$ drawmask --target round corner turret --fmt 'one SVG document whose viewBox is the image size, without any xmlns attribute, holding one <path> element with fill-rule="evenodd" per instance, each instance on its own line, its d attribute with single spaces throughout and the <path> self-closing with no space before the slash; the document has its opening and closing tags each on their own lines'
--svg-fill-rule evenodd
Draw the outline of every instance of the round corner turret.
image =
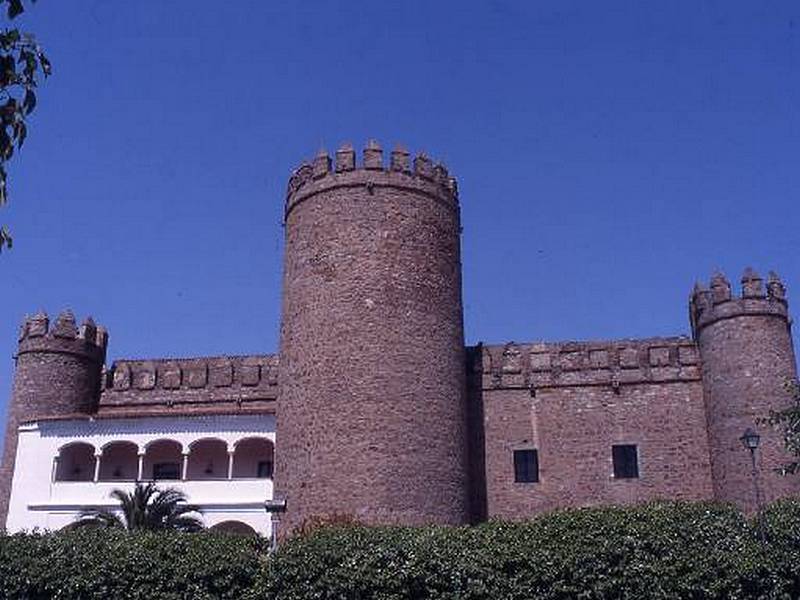
<svg viewBox="0 0 800 600">
<path fill-rule="evenodd" d="M 276 489 L 286 496 L 289 508 L 281 525 L 289 531 L 316 515 L 349 514 L 365 522 L 413 524 L 430 523 L 460 524 L 468 521 L 465 376 L 461 286 L 460 219 L 457 188 L 447 169 L 420 153 L 413 158 L 403 146 L 391 151 L 387 166 L 381 145 L 371 140 L 361 152 L 361 161 L 350 143 L 338 148 L 333 159 L 324 150 L 290 177 L 286 201 L 284 270 L 279 379 L 280 414 L 276 433 L 282 441 L 276 464 Z M 397 494 L 396 481 L 416 480 L 416 489 Z"/>
<path fill-rule="evenodd" d="M 7 427 L 2 464 L 0 468 L 0 527 L 4 526 L 16 452 L 18 428 L 24 423 L 51 416 L 88 415 L 96 411 L 101 389 L 102 374 L 109 334 L 89 317 L 79 326 L 72 311 L 64 310 L 53 323 L 45 312 L 41 311 L 24 319 L 20 328 L 13 389 L 8 409 Z"/>
<path fill-rule="evenodd" d="M 726 277 L 719 272 L 713 276 L 708 287 L 696 285 L 690 298 L 690 316 L 693 334 L 701 356 L 703 382 L 711 453 L 712 473 L 716 499 L 734 502 L 751 513 L 757 505 L 753 492 L 748 454 L 738 440 L 747 427 L 757 428 L 762 437 L 759 473 L 767 500 L 800 493 L 800 480 L 783 477 L 777 474 L 777 469 L 790 460 L 779 432 L 764 424 L 771 411 L 788 406 L 793 400 L 789 383 L 798 380 L 790 327 L 790 320 L 784 285 L 774 272 L 770 272 L 766 284 L 755 270 L 747 268 L 742 275 L 740 294 L 734 294 Z"/>
</svg>

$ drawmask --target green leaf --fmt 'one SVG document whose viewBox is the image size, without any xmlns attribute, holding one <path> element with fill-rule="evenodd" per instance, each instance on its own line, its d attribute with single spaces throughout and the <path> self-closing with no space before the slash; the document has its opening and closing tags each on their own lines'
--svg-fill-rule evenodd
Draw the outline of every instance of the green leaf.
<svg viewBox="0 0 800 600">
<path fill-rule="evenodd" d="M 10 234 L 6 226 L 2 226 L 0 229 L 0 252 L 4 244 L 8 249 L 11 249 L 13 245 L 13 239 Z"/>
<path fill-rule="evenodd" d="M 38 53 L 39 60 L 42 67 L 42 70 L 45 76 L 49 76 L 52 71 L 52 66 L 49 60 L 42 51 Z"/>
<path fill-rule="evenodd" d="M 24 11 L 24 7 L 21 0 L 7 0 L 8 4 L 7 14 L 9 19 L 13 19 Z"/>
<path fill-rule="evenodd" d="M 16 77 L 16 69 L 14 57 L 10 55 L 0 56 L 0 87 L 4 88 L 13 84 Z"/>
<path fill-rule="evenodd" d="M 28 88 L 26 90 L 23 102 L 23 106 L 26 115 L 31 113 L 34 109 L 36 105 L 37 101 L 36 96 L 32 89 Z"/>
<path fill-rule="evenodd" d="M 7 132 L 5 127 L 0 127 L 0 160 L 6 160 L 9 156 L 9 150 L 12 146 L 12 141 Z"/>
<path fill-rule="evenodd" d="M 27 127 L 23 121 L 19 121 L 15 126 L 15 136 L 17 140 L 18 149 L 22 149 L 25 140 L 27 136 Z"/>
</svg>

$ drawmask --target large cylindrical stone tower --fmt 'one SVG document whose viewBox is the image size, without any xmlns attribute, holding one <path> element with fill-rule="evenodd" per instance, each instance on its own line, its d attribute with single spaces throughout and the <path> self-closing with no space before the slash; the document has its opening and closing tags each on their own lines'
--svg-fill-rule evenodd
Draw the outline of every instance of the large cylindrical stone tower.
<svg viewBox="0 0 800 600">
<path fill-rule="evenodd" d="M 776 275 L 771 272 L 765 291 L 762 279 L 750 268 L 743 275 L 741 297 L 732 296 L 730 283 L 720 273 L 712 278 L 710 290 L 696 286 L 691 303 L 693 332 L 700 351 L 711 455 L 712 472 L 715 500 L 734 502 L 749 513 L 758 507 L 751 465 L 751 456 L 740 439 L 747 428 L 753 428 L 761 435 L 756 475 L 763 502 L 800 492 L 800 479 L 796 476 L 784 477 L 776 471 L 793 458 L 785 450 L 781 432 L 764 423 L 771 411 L 786 407 L 793 402 L 792 382 L 796 381 L 797 374 L 784 287 Z"/>
<path fill-rule="evenodd" d="M 45 416 L 80 414 L 92 414 L 96 411 L 108 337 L 104 329 L 98 328 L 90 318 L 86 319 L 79 330 L 72 312 L 64 311 L 51 328 L 47 314 L 40 313 L 24 321 L 21 327 L 12 395 L 8 408 L 7 426 L 2 463 L 0 467 L 0 529 L 5 527 L 16 453 L 18 429 L 21 424 Z"/>
<path fill-rule="evenodd" d="M 365 522 L 412 524 L 433 523 L 456 524 L 468 521 L 465 383 L 460 247 L 460 212 L 455 182 L 444 168 L 419 155 L 411 165 L 407 151 L 393 150 L 388 168 L 384 168 L 382 150 L 372 142 L 363 152 L 363 165 L 357 166 L 355 153 L 349 145 L 336 152 L 335 170 L 325 152 L 296 172 L 290 180 L 285 210 L 285 255 L 279 377 L 276 489 L 286 496 L 288 509 L 280 527 L 285 534 L 312 517 L 349 516 Z"/>
</svg>

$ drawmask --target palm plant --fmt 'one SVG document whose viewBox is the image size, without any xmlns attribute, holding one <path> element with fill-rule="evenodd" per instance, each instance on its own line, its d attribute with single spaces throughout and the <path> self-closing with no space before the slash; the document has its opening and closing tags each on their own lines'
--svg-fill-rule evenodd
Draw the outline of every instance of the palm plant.
<svg viewBox="0 0 800 600">
<path fill-rule="evenodd" d="M 181 491 L 171 488 L 159 490 L 154 483 L 143 484 L 137 483 L 132 493 L 116 488 L 109 495 L 120 502 L 121 515 L 118 511 L 102 509 L 88 509 L 82 511 L 73 526 L 93 526 L 123 528 L 129 531 L 140 530 L 177 530 L 187 532 L 195 532 L 204 529 L 202 521 L 192 513 L 201 513 L 196 506 L 187 504 L 187 496 Z"/>
</svg>

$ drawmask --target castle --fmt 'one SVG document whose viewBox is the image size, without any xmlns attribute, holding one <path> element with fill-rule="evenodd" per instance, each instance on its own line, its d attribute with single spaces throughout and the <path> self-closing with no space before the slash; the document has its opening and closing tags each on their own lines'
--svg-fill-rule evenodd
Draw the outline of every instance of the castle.
<svg viewBox="0 0 800 600">
<path fill-rule="evenodd" d="M 323 152 L 290 176 L 285 206 L 285 252 L 280 353 L 267 355 L 119 360 L 105 367 L 108 333 L 88 318 L 79 326 L 68 310 L 52 322 L 44 313 L 25 319 L 21 329 L 0 480 L 0 521 L 10 531 L 36 527 L 56 529 L 69 525 L 83 507 L 111 507 L 108 491 L 148 479 L 183 488 L 211 528 L 271 534 L 274 522 L 264 506 L 286 508 L 279 525 L 287 533 L 312 516 L 350 515 L 365 522 L 462 524 L 494 517 L 521 518 L 559 507 L 638 502 L 660 498 L 730 501 L 751 512 L 761 503 L 800 492 L 800 479 L 778 475 L 776 469 L 787 460 L 780 433 L 762 424 L 769 411 L 793 402 L 788 384 L 797 377 L 784 284 L 772 272 L 766 280 L 747 268 L 737 294 L 722 274 L 713 275 L 709 287 L 695 286 L 688 305 L 692 336 L 583 342 L 540 342 L 464 345 L 461 289 L 460 208 L 456 182 L 442 166 L 398 148 L 385 161 L 382 149 L 371 141 L 359 162 L 351 145 L 340 147 L 333 159 Z M 748 427 L 760 433 L 756 470 L 740 438 Z"/>
</svg>

